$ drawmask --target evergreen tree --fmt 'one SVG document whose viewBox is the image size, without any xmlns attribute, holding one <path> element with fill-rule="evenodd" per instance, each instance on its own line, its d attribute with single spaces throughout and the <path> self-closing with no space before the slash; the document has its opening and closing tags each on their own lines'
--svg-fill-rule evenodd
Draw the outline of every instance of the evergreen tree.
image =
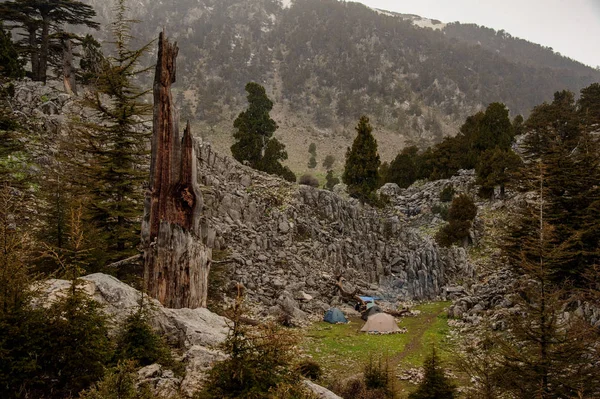
<svg viewBox="0 0 600 399">
<path fill-rule="evenodd" d="M 577 103 L 577 111 L 581 122 L 588 132 L 592 132 L 594 129 L 598 129 L 598 125 L 600 125 L 600 83 L 594 83 L 589 86 L 581 90 L 581 95 Z"/>
<path fill-rule="evenodd" d="M 334 186 L 340 183 L 340 182 L 339 178 L 334 176 L 332 170 L 328 170 L 326 175 L 326 179 L 325 188 L 332 191 Z"/>
<path fill-rule="evenodd" d="M 309 146 L 308 152 L 314 157 L 316 157 L 317 156 L 316 151 L 316 145 L 313 141 Z"/>
<path fill-rule="evenodd" d="M 139 366 L 146 366 L 155 363 L 159 363 L 166 366 L 172 365 L 173 361 L 169 348 L 161 336 L 154 332 L 148 321 L 149 316 L 147 306 L 142 297 L 139 309 L 127 317 L 116 340 L 117 344 L 115 355 L 118 361 L 123 361 L 127 360 L 132 361 Z"/>
<path fill-rule="evenodd" d="M 545 154 L 554 143 L 563 146 L 569 151 L 575 148 L 579 137 L 580 129 L 574 97 L 573 93 L 566 91 L 554 93 L 554 99 L 551 104 L 545 103 L 535 107 L 525 124 L 526 138 L 524 142 L 525 154 L 531 159 L 535 159 Z"/>
<path fill-rule="evenodd" d="M 477 214 L 477 207 L 471 198 L 467 194 L 462 194 L 454 198 L 448 211 L 448 223 L 439 230 L 435 237 L 437 242 L 441 245 L 446 247 L 461 243 L 465 247 L 468 243 L 470 230 L 474 219 Z"/>
<path fill-rule="evenodd" d="M 519 398 L 595 397 L 600 391 L 600 383 L 595 366 L 600 359 L 600 350 L 590 343 L 597 339 L 597 333 L 588 321 L 575 315 L 564 317 L 564 311 L 573 300 L 564 289 L 564 281 L 554 282 L 552 265 L 563 256 L 564 247 L 556 244 L 555 229 L 546 219 L 548 189 L 545 184 L 547 169 L 539 162 L 537 202 L 533 204 L 529 203 L 523 210 L 531 226 L 529 233 L 518 237 L 520 247 L 508 255 L 513 259 L 519 259 L 515 266 L 523 275 L 515 296 L 520 312 L 508 316 L 506 333 L 496 335 L 495 344 L 499 350 L 500 364 L 497 374 L 500 378 L 501 388 Z M 516 239 L 513 233 L 509 240 Z"/>
<path fill-rule="evenodd" d="M 407 188 L 418 179 L 419 172 L 418 167 L 419 158 L 418 149 L 416 146 L 411 146 L 403 149 L 390 164 L 386 179 L 386 182 L 396 183 L 401 188 Z"/>
<path fill-rule="evenodd" d="M 317 162 L 314 156 L 309 157 L 308 168 L 313 169 L 317 166 Z"/>
<path fill-rule="evenodd" d="M 456 396 L 456 388 L 448 379 L 444 374 L 440 359 L 437 355 L 434 346 L 432 352 L 424 361 L 424 376 L 423 380 L 419 385 L 416 391 L 409 395 L 409 399 L 454 399 Z"/>
<path fill-rule="evenodd" d="M 3 26 L 2 21 L 0 21 L 0 75 L 9 78 L 20 78 L 24 76 L 24 72 L 21 60 L 19 58 L 17 50 L 12 40 L 11 33 L 6 31 Z"/>
<path fill-rule="evenodd" d="M 279 387 L 285 386 L 290 388 L 289 397 L 297 397 L 302 398 L 298 371 L 292 367 L 292 361 L 296 355 L 295 346 L 297 342 L 295 335 L 283 330 L 272 322 L 253 329 L 243 323 L 242 319 L 244 312 L 242 296 L 237 297 L 231 318 L 233 324 L 228 337 L 223 346 L 224 351 L 229 357 L 225 360 L 216 364 L 208 373 L 208 378 L 203 390 L 197 397 L 204 399 L 246 398 L 267 399 L 273 397 L 273 392 Z"/>
<path fill-rule="evenodd" d="M 232 157 L 241 162 L 247 162 L 249 166 L 268 173 L 278 175 L 289 181 L 295 181 L 296 177 L 291 170 L 279 162 L 288 159 L 284 144 L 280 143 L 277 139 L 272 137 L 278 126 L 269 114 L 273 107 L 272 101 L 267 97 L 264 87 L 251 81 L 245 88 L 247 93 L 248 109 L 240 113 L 234 122 L 234 127 L 238 130 L 233 134 L 236 141 L 231 147 Z"/>
<path fill-rule="evenodd" d="M 106 62 L 105 56 L 102 52 L 100 43 L 94 39 L 91 35 L 87 34 L 83 39 L 81 45 L 81 51 L 82 53 L 80 61 L 80 73 L 81 79 L 84 84 L 90 84 L 95 82 L 96 78 L 101 74 Z"/>
<path fill-rule="evenodd" d="M 142 99 L 146 92 L 139 89 L 134 82 L 135 78 L 146 71 L 137 67 L 140 59 L 147 49 L 148 45 L 135 50 L 129 49 L 131 21 L 126 18 L 127 8 L 124 0 L 119 0 L 115 9 L 116 20 L 112 24 L 112 32 L 117 55 L 108 58 L 96 83 L 96 90 L 86 98 L 85 104 L 96 113 L 100 123 L 81 123 L 78 128 L 82 135 L 83 150 L 85 155 L 83 165 L 83 189 L 89 191 L 88 218 L 99 235 L 96 242 L 106 247 L 98 247 L 95 256 L 99 257 L 98 262 L 117 260 L 134 254 L 139 240 L 139 220 L 143 212 L 143 192 L 142 187 L 147 178 L 147 168 L 148 158 L 147 147 L 149 132 L 144 129 L 142 117 L 148 114 L 151 108 Z"/>
<path fill-rule="evenodd" d="M 380 159 L 377 150 L 377 143 L 372 134 L 372 128 L 367 117 L 362 115 L 356 128 L 357 135 L 353 143 L 352 148 L 347 150 L 345 167 L 342 180 L 348 187 L 350 195 L 364 202 L 369 201 L 371 194 L 378 187 L 378 171 L 380 164 Z"/>
<path fill-rule="evenodd" d="M 522 162 L 519 156 L 511 150 L 503 150 L 496 146 L 493 150 L 486 150 L 480 155 L 476 170 L 477 177 L 476 184 L 481 186 L 480 194 L 485 197 L 489 197 L 493 196 L 495 186 L 500 186 L 500 198 L 504 198 L 506 184 L 510 182 L 513 174 L 521 167 Z"/>
<path fill-rule="evenodd" d="M 51 54 L 52 48 L 63 34 L 61 27 L 66 24 L 71 25 L 84 25 L 91 28 L 98 28 L 99 24 L 91 20 L 97 15 L 92 7 L 80 1 L 72 0 L 57 0 L 53 1 L 43 0 L 15 0 L 2 3 L 2 19 L 13 23 L 27 32 L 27 42 L 22 46 L 25 52 L 29 54 L 32 68 L 32 79 L 45 82 Z"/>
<path fill-rule="evenodd" d="M 486 109 L 483 117 L 480 122 L 478 134 L 474 142 L 474 146 L 478 151 L 478 155 L 488 150 L 498 147 L 502 150 L 508 150 L 512 142 L 514 136 L 512 124 L 508 116 L 509 112 L 505 105 L 501 103 L 491 103 Z"/>
<path fill-rule="evenodd" d="M 333 155 L 329 154 L 324 159 L 322 165 L 326 170 L 330 170 L 333 166 L 335 162 L 336 159 L 335 158 Z"/>
</svg>

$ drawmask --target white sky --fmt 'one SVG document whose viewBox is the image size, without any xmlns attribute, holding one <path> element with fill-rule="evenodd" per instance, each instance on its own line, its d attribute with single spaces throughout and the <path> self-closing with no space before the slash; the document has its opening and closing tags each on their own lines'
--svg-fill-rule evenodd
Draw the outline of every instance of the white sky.
<svg viewBox="0 0 600 399">
<path fill-rule="evenodd" d="M 474 23 L 498 30 L 502 29 L 514 36 L 549 47 L 564 55 L 593 67 L 600 66 L 600 0 L 503 0 L 497 1 L 479 0 L 352 0 L 360 2 L 374 8 L 409 14 L 413 14 L 446 22 Z"/>
</svg>

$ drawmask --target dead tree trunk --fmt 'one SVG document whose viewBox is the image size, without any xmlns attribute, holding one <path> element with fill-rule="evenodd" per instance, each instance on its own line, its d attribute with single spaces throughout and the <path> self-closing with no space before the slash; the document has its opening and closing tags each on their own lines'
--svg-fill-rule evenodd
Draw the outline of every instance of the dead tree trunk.
<svg viewBox="0 0 600 399">
<path fill-rule="evenodd" d="M 72 44 L 71 40 L 67 38 L 62 42 L 63 48 L 63 78 L 65 90 L 67 94 L 72 95 L 74 94 L 77 95 L 77 89 L 76 85 L 75 74 L 73 70 L 73 57 Z"/>
<path fill-rule="evenodd" d="M 202 197 L 197 181 L 194 142 L 188 123 L 181 141 L 179 135 L 176 112 L 171 93 L 171 85 L 176 80 L 176 59 L 178 51 L 176 44 L 169 43 L 162 32 L 159 37 L 159 46 L 154 85 L 154 110 L 150 184 L 145 203 L 145 213 L 142 228 L 142 241 L 144 249 L 144 275 L 146 288 L 151 296 L 159 300 L 164 306 L 172 308 L 194 308 L 206 306 L 207 285 L 212 256 L 212 250 L 203 244 L 200 232 Z"/>
</svg>

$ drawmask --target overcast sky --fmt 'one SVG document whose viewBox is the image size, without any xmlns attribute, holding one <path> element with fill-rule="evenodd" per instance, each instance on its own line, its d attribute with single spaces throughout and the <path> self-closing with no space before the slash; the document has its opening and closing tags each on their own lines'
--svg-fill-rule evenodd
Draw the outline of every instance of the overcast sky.
<svg viewBox="0 0 600 399">
<path fill-rule="evenodd" d="M 446 22 L 474 23 L 498 30 L 502 29 L 514 36 L 536 43 L 551 47 L 557 52 L 593 67 L 600 66 L 600 0 L 503 0 L 499 1 L 477 0 L 351 0 L 363 3 L 371 7 L 403 13 L 414 14 Z"/>
</svg>

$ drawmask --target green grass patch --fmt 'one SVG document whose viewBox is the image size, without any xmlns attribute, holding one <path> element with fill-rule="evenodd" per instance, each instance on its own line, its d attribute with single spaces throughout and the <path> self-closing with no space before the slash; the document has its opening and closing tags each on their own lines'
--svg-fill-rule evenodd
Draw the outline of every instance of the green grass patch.
<svg viewBox="0 0 600 399">
<path fill-rule="evenodd" d="M 390 360 L 392 368 L 398 364 L 412 367 L 419 366 L 433 343 L 439 348 L 441 357 L 448 356 L 446 338 L 448 327 L 445 309 L 449 306 L 450 302 L 432 302 L 417 306 L 413 309 L 421 311 L 420 315 L 400 318 L 398 324 L 409 331 L 404 334 L 380 335 L 372 335 L 359 332 L 365 322 L 360 319 L 351 319 L 351 324 L 341 325 L 333 325 L 323 322 L 313 324 L 306 332 L 302 345 L 302 350 L 320 364 L 327 376 L 345 377 L 360 373 L 371 356 L 376 359 L 380 357 L 386 357 Z"/>
</svg>

